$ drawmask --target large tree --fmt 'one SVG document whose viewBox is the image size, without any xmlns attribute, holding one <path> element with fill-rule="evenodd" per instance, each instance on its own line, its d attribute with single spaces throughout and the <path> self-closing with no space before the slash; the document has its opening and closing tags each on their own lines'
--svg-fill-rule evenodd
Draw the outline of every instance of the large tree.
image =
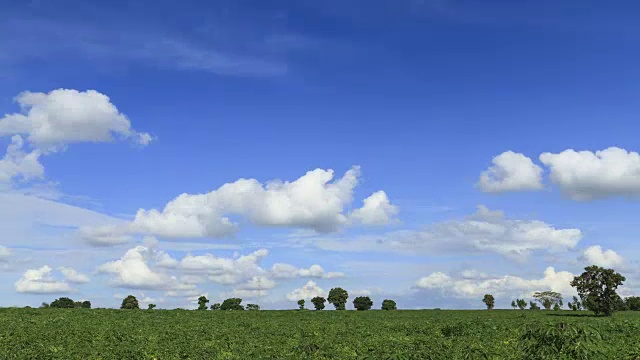
<svg viewBox="0 0 640 360">
<path fill-rule="evenodd" d="M 87 300 L 86 300 L 81 303 L 81 308 L 85 308 L 90 309 L 91 307 L 91 302 Z"/>
<path fill-rule="evenodd" d="M 156 306 L 157 305 L 151 303 L 149 304 L 148 305 L 148 310 L 153 310 Z"/>
<path fill-rule="evenodd" d="M 525 310 L 527 305 L 527 303 L 525 299 L 516 299 L 516 303 L 517 307 L 521 310 Z"/>
<path fill-rule="evenodd" d="M 139 305 L 138 301 L 135 296 L 131 295 L 129 295 L 124 299 L 123 300 L 121 305 L 121 309 L 139 309 Z"/>
<path fill-rule="evenodd" d="M 242 299 L 238 298 L 230 298 L 224 300 L 220 307 L 221 310 L 245 310 L 243 306 L 241 305 Z"/>
<path fill-rule="evenodd" d="M 256 304 L 247 304 L 246 309 L 247 310 L 255 311 L 260 310 L 260 306 Z"/>
<path fill-rule="evenodd" d="M 347 302 L 348 297 L 348 293 L 345 289 L 339 288 L 332 288 L 330 291 L 327 299 L 329 303 L 333 304 L 336 310 L 345 310 L 346 308 L 345 306 Z"/>
<path fill-rule="evenodd" d="M 213 310 L 220 310 L 221 308 L 221 304 L 219 303 L 213 303 L 215 304 L 211 305 L 210 309 Z"/>
<path fill-rule="evenodd" d="M 75 306 L 75 302 L 71 299 L 67 297 L 60 297 L 52 302 L 49 306 L 52 308 L 74 308 Z"/>
<path fill-rule="evenodd" d="M 397 306 L 395 301 L 387 299 L 383 300 L 381 309 L 384 310 L 397 310 Z"/>
<path fill-rule="evenodd" d="M 209 303 L 209 300 L 203 295 L 198 298 L 198 310 L 207 310 L 207 303 Z"/>
<path fill-rule="evenodd" d="M 572 302 L 568 302 L 568 306 L 570 310 L 577 311 L 582 310 L 582 305 L 579 298 L 575 296 L 573 296 L 573 300 Z"/>
<path fill-rule="evenodd" d="M 299 299 L 297 303 L 299 307 L 299 310 L 304 310 L 305 300 L 303 299 Z"/>
<path fill-rule="evenodd" d="M 326 300 L 324 297 L 317 296 L 311 299 L 311 301 L 316 309 L 314 310 L 322 310 L 325 308 L 325 304 Z"/>
<path fill-rule="evenodd" d="M 563 306 L 562 298 L 561 294 L 557 292 L 551 291 L 544 291 L 542 292 L 538 292 L 534 293 L 533 298 L 541 304 L 546 310 L 550 310 L 554 305 Z"/>
<path fill-rule="evenodd" d="M 636 296 L 633 296 L 625 298 L 625 303 L 628 310 L 636 311 L 640 311 L 640 297 Z"/>
<path fill-rule="evenodd" d="M 489 294 L 485 294 L 482 301 L 484 302 L 487 307 L 488 310 L 492 310 L 494 308 L 495 302 L 493 295 Z"/>
<path fill-rule="evenodd" d="M 607 269 L 594 265 L 585 268 L 585 271 L 580 275 L 575 277 L 571 282 L 571 286 L 575 287 L 582 301 L 582 305 L 587 309 L 594 312 L 597 315 L 611 316 L 616 309 L 619 301 L 619 296 L 616 292 L 617 287 L 623 284 L 626 278 L 612 269 Z"/>
<path fill-rule="evenodd" d="M 356 297 L 353 301 L 354 308 L 359 311 L 363 311 L 372 309 L 373 303 L 369 296 L 358 296 L 360 297 Z"/>
</svg>

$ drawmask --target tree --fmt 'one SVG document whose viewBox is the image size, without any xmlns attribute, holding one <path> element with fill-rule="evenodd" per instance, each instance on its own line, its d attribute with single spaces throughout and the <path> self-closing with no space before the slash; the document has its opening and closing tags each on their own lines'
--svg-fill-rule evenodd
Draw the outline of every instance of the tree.
<svg viewBox="0 0 640 360">
<path fill-rule="evenodd" d="M 129 295 L 124 299 L 123 300 L 121 305 L 121 309 L 139 309 L 139 305 L 138 301 L 135 296 L 131 295 Z"/>
<path fill-rule="evenodd" d="M 363 311 L 372 309 L 373 303 L 369 296 L 358 296 L 360 297 L 356 297 L 353 301 L 354 308 L 359 311 Z"/>
<path fill-rule="evenodd" d="M 327 299 L 329 303 L 333 304 L 336 310 L 346 310 L 345 306 L 347 302 L 348 297 L 348 293 L 345 289 L 339 288 L 332 288 L 329 293 L 328 299 Z"/>
<path fill-rule="evenodd" d="M 87 300 L 86 300 L 82 302 L 81 307 L 81 308 L 90 309 L 91 307 L 91 302 Z"/>
<path fill-rule="evenodd" d="M 530 310 L 540 310 L 540 308 L 534 301 L 530 301 Z"/>
<path fill-rule="evenodd" d="M 80 301 L 75 301 L 74 304 L 74 308 L 81 308 L 82 306 L 82 302 Z"/>
<path fill-rule="evenodd" d="M 511 306 L 515 311 L 517 308 L 517 304 L 515 300 L 513 300 L 512 299 Z"/>
<path fill-rule="evenodd" d="M 516 304 L 520 310 L 525 310 L 527 305 L 527 302 L 523 299 L 516 299 Z"/>
<path fill-rule="evenodd" d="M 207 310 L 207 303 L 209 303 L 209 300 L 204 296 L 200 296 L 198 299 L 198 303 L 199 305 L 198 310 Z"/>
<path fill-rule="evenodd" d="M 311 299 L 311 301 L 316 309 L 314 310 L 322 310 L 325 308 L 325 304 L 326 300 L 324 297 L 317 296 Z"/>
<path fill-rule="evenodd" d="M 40 307 L 41 308 L 49 308 L 50 306 L 48 303 L 44 302 L 43 302 Z"/>
<path fill-rule="evenodd" d="M 585 271 L 580 275 L 575 277 L 571 282 L 571 286 L 575 287 L 581 299 L 583 306 L 597 315 L 611 316 L 616 309 L 619 297 L 616 291 L 617 287 L 623 284 L 626 278 L 612 269 L 607 269 L 594 265 L 585 268 Z"/>
<path fill-rule="evenodd" d="M 561 308 L 560 304 L 556 303 L 555 302 L 553 309 L 554 311 L 558 311 L 562 309 Z"/>
<path fill-rule="evenodd" d="M 578 297 L 574 296 L 573 297 L 573 302 L 570 302 L 567 304 L 570 310 L 577 311 L 582 310 L 582 305 Z"/>
<path fill-rule="evenodd" d="M 238 298 L 230 298 L 224 300 L 220 307 L 221 310 L 244 310 L 244 307 L 241 305 L 242 299 Z"/>
<path fill-rule="evenodd" d="M 632 296 L 630 297 L 626 297 L 624 301 L 628 310 L 636 311 L 640 311 L 640 297 L 636 296 Z"/>
<path fill-rule="evenodd" d="M 156 306 L 156 304 L 148 304 L 148 310 L 153 310 Z"/>
<path fill-rule="evenodd" d="M 49 307 L 56 308 L 74 308 L 75 304 L 73 300 L 67 297 L 60 297 L 52 302 Z"/>
<path fill-rule="evenodd" d="M 541 304 L 546 310 L 550 310 L 554 305 L 554 304 L 562 306 L 562 298 L 561 294 L 556 292 L 550 291 L 544 291 L 542 292 L 538 292 L 534 293 L 533 298 Z"/>
<path fill-rule="evenodd" d="M 299 299 L 297 303 L 299 307 L 299 310 L 304 310 L 305 300 L 303 299 Z"/>
<path fill-rule="evenodd" d="M 397 310 L 396 302 L 392 300 L 386 299 L 382 301 L 382 310 Z"/>
<path fill-rule="evenodd" d="M 260 310 L 260 306 L 256 304 L 247 304 L 246 309 L 246 310 L 250 310 L 255 311 Z"/>
<path fill-rule="evenodd" d="M 213 303 L 215 304 L 211 305 L 210 309 L 213 310 L 220 310 L 221 308 L 221 304 L 219 303 Z"/>
<path fill-rule="evenodd" d="M 488 310 L 492 310 L 494 308 L 495 302 L 493 295 L 489 294 L 485 294 L 483 300 L 482 300 L 485 304 L 486 305 Z"/>
</svg>

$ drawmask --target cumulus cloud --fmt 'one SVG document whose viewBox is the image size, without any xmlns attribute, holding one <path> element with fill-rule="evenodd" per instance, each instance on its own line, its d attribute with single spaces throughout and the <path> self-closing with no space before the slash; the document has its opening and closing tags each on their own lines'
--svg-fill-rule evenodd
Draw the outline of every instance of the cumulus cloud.
<svg viewBox="0 0 640 360">
<path fill-rule="evenodd" d="M 415 254 L 460 253 L 470 253 L 485 252 L 496 253 L 516 259 L 523 259 L 529 256 L 532 252 L 539 251 L 557 252 L 574 248 L 583 236 L 579 229 L 558 229 L 544 222 L 537 220 L 517 220 L 506 218 L 503 212 L 491 210 L 483 206 L 479 206 L 476 213 L 461 220 L 454 220 L 436 223 L 422 231 L 412 230 L 397 231 L 378 236 L 362 236 L 354 240 L 336 239 L 312 239 L 314 244 L 323 249 L 338 251 L 388 251 Z"/>
<path fill-rule="evenodd" d="M 8 183 L 16 178 L 26 181 L 34 179 L 40 179 L 44 177 L 44 168 L 39 159 L 42 153 L 38 150 L 34 150 L 28 153 L 23 150 L 24 142 L 21 136 L 15 135 L 11 137 L 11 142 L 3 158 L 0 159 L 0 183 Z"/>
<path fill-rule="evenodd" d="M 540 155 L 540 161 L 550 168 L 550 178 L 566 196 L 574 200 L 584 201 L 616 196 L 636 197 L 640 195 L 640 154 L 615 147 L 611 147 L 604 150 L 594 152 L 588 151 L 577 151 L 570 149 L 556 154 L 547 152 Z"/>
<path fill-rule="evenodd" d="M 121 235 L 135 233 L 153 235 L 169 238 L 200 238 L 204 237 L 217 238 L 228 236 L 238 231 L 239 224 L 232 222 L 229 216 L 237 215 L 259 226 L 273 226 L 309 229 L 323 233 L 335 231 L 354 220 L 367 224 L 383 224 L 390 220 L 397 212 L 397 208 L 390 204 L 385 192 L 378 192 L 365 200 L 364 207 L 350 214 L 345 212 L 345 208 L 353 202 L 353 191 L 357 184 L 360 171 L 358 167 L 353 167 L 340 178 L 335 180 L 333 170 L 316 169 L 291 182 L 276 180 L 262 184 L 254 179 L 242 179 L 224 185 L 215 190 L 205 194 L 182 194 L 168 203 L 161 211 L 140 209 L 131 223 L 117 228 L 98 229 L 95 243 L 109 244 L 122 240 Z M 113 241 L 109 232 L 116 234 Z"/>
<path fill-rule="evenodd" d="M 137 289 L 165 289 L 171 287 L 174 282 L 172 278 L 166 274 L 152 270 L 148 263 L 156 254 L 148 248 L 143 246 L 138 246 L 129 250 L 118 260 L 112 261 L 101 265 L 97 268 L 98 272 L 114 274 L 112 282 L 114 286 Z"/>
<path fill-rule="evenodd" d="M 398 213 L 398 206 L 392 205 L 387 195 L 384 191 L 378 191 L 373 194 L 364 200 L 364 204 L 362 208 L 354 210 L 351 214 L 351 218 L 356 222 L 368 225 L 385 225 L 391 222 Z"/>
<path fill-rule="evenodd" d="M 73 283 L 88 283 L 90 280 L 88 276 L 77 271 L 72 268 L 66 267 L 61 267 L 57 269 L 64 275 L 64 276 L 67 281 Z"/>
<path fill-rule="evenodd" d="M 314 281 L 310 280 L 303 287 L 295 289 L 286 296 L 288 300 L 292 301 L 296 301 L 302 299 L 308 300 L 317 296 L 321 296 L 326 292 L 317 285 Z"/>
<path fill-rule="evenodd" d="M 515 191 L 538 190 L 543 189 L 542 178 L 543 169 L 534 163 L 530 158 L 520 153 L 516 153 L 512 151 L 507 151 L 493 158 L 492 165 L 486 171 L 482 172 L 477 186 L 484 192 L 495 193 Z"/>
<path fill-rule="evenodd" d="M 291 278 L 302 277 L 325 278 L 336 278 L 344 276 L 344 274 L 340 272 L 327 272 L 319 265 L 315 264 L 311 266 L 307 269 L 301 269 L 289 264 L 279 263 L 275 263 L 271 269 L 271 273 L 274 278 Z"/>
<path fill-rule="evenodd" d="M 68 283 L 54 279 L 52 275 L 52 269 L 46 265 L 38 269 L 28 269 L 15 284 L 16 291 L 22 293 L 44 294 L 51 293 L 66 293 L 72 290 Z"/>
<path fill-rule="evenodd" d="M 419 289 L 436 290 L 446 295 L 462 298 L 477 298 L 488 293 L 499 296 L 524 297 L 531 296 L 533 292 L 549 290 L 558 292 L 566 296 L 571 296 L 576 294 L 575 289 L 569 284 L 573 280 L 574 274 L 564 271 L 557 272 L 553 267 L 549 267 L 545 270 L 542 279 L 526 279 L 516 276 L 507 275 L 502 277 L 488 278 L 479 281 L 476 279 L 470 279 L 463 277 L 453 277 L 447 274 L 440 272 L 436 272 L 421 278 L 416 282 L 414 288 Z"/>
<path fill-rule="evenodd" d="M 590 265 L 596 265 L 608 268 L 615 268 L 623 266 L 626 263 L 623 257 L 614 251 L 609 249 L 605 251 L 598 245 L 587 247 L 580 258 L 580 260 L 589 264 Z"/>
<path fill-rule="evenodd" d="M 261 275 L 264 271 L 258 263 L 270 253 L 265 249 L 261 249 L 249 254 L 236 258 L 238 259 L 217 257 L 209 253 L 202 255 L 187 255 L 180 261 L 178 267 L 182 270 L 189 272 L 203 273 L 206 274 L 208 279 L 213 282 L 227 285 L 238 284 L 254 276 Z"/>
<path fill-rule="evenodd" d="M 114 137 L 125 138 L 130 138 L 143 145 L 150 143 L 151 135 L 144 133 L 139 133 L 132 129 L 129 119 L 112 104 L 108 96 L 94 90 L 80 91 L 69 89 L 57 89 L 46 93 L 25 91 L 15 98 L 22 111 L 18 113 L 9 114 L 0 119 L 0 136 L 7 135 L 26 135 L 29 143 L 35 148 L 41 151 L 54 151 L 64 149 L 68 144 L 82 142 L 105 142 L 112 141 Z"/>
</svg>

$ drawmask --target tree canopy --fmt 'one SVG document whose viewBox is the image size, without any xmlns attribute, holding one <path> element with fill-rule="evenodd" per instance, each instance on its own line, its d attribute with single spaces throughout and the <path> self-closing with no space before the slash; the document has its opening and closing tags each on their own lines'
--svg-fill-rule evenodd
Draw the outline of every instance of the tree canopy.
<svg viewBox="0 0 640 360">
<path fill-rule="evenodd" d="M 494 308 L 495 302 L 493 295 L 489 294 L 485 294 L 482 301 L 484 302 L 487 307 L 488 310 L 492 310 Z"/>
<path fill-rule="evenodd" d="M 571 282 L 571 286 L 575 287 L 581 299 L 583 307 L 593 312 L 597 315 L 611 316 L 618 306 L 619 296 L 616 292 L 617 287 L 623 284 L 626 278 L 612 269 L 607 269 L 594 265 L 585 268 L 583 273 L 579 276 L 575 276 Z"/>
<path fill-rule="evenodd" d="M 243 306 L 241 305 L 242 299 L 238 298 L 229 298 L 224 300 L 220 307 L 220 310 L 245 310 Z"/>
<path fill-rule="evenodd" d="M 121 305 L 121 309 L 139 309 L 139 305 L 138 301 L 135 296 L 131 295 L 129 295 L 124 299 L 123 300 Z"/>
<path fill-rule="evenodd" d="M 384 300 L 383 300 L 381 309 L 384 310 L 397 310 L 396 302 L 393 300 L 386 299 Z"/>
<path fill-rule="evenodd" d="M 314 310 L 322 310 L 325 308 L 325 304 L 326 300 L 324 297 L 317 296 L 311 299 L 311 301 L 316 309 Z"/>
<path fill-rule="evenodd" d="M 542 292 L 538 292 L 534 293 L 533 298 L 541 304 L 546 310 L 550 310 L 554 305 L 563 306 L 562 298 L 561 294 L 557 292 L 551 291 L 544 291 Z"/>
<path fill-rule="evenodd" d="M 360 297 L 356 297 L 353 301 L 354 308 L 359 311 L 363 311 L 371 309 L 373 305 L 373 301 L 367 296 L 358 296 Z"/>
<path fill-rule="evenodd" d="M 198 299 L 198 310 L 207 310 L 207 303 L 209 303 L 209 300 L 204 296 L 200 296 Z"/>
<path fill-rule="evenodd" d="M 348 293 L 345 289 L 339 288 L 332 288 L 329 293 L 328 299 L 327 299 L 329 303 L 333 304 L 336 310 L 346 310 L 345 304 L 346 305 L 348 298 Z"/>
</svg>

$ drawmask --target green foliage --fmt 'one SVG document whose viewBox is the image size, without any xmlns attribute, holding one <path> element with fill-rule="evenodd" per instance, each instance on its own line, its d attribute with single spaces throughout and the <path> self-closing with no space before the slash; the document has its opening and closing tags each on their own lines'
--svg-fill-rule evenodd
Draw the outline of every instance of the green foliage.
<svg viewBox="0 0 640 360">
<path fill-rule="evenodd" d="M 221 308 L 221 304 L 219 303 L 213 303 L 215 304 L 211 305 L 210 309 L 213 310 L 220 310 Z"/>
<path fill-rule="evenodd" d="M 40 307 L 41 308 L 49 308 L 50 306 L 48 303 L 44 302 L 43 302 Z"/>
<path fill-rule="evenodd" d="M 255 311 L 260 310 L 260 306 L 256 304 L 247 304 L 246 309 L 246 310 Z"/>
<path fill-rule="evenodd" d="M 200 296 L 198 299 L 198 305 L 199 305 L 197 310 L 207 310 L 207 303 L 209 303 L 209 300 L 204 296 Z"/>
<path fill-rule="evenodd" d="M 86 300 L 81 303 L 81 308 L 90 309 L 91 307 L 91 302 L 87 300 Z"/>
<path fill-rule="evenodd" d="M 530 310 L 540 310 L 540 308 L 534 301 L 530 301 Z"/>
<path fill-rule="evenodd" d="M 582 303 L 581 303 L 579 298 L 575 296 L 573 296 L 573 301 L 567 304 L 569 309 L 575 311 L 583 310 L 582 309 Z"/>
<path fill-rule="evenodd" d="M 549 359 L 568 359 L 590 360 L 602 355 L 599 346 L 602 338 L 599 332 L 593 329 L 580 327 L 562 322 L 555 324 L 546 324 L 542 325 L 526 326 L 520 337 L 520 346 L 522 353 L 524 359 L 538 359 L 542 360 Z"/>
<path fill-rule="evenodd" d="M 148 310 L 153 310 L 156 306 L 156 304 L 148 304 Z"/>
<path fill-rule="evenodd" d="M 345 310 L 346 308 L 345 306 L 347 302 L 348 298 L 348 293 L 345 289 L 339 288 L 332 288 L 330 291 L 327 299 L 329 303 L 333 304 L 336 310 Z"/>
<path fill-rule="evenodd" d="M 138 301 L 135 296 L 131 295 L 129 295 L 124 299 L 123 300 L 120 309 L 139 309 L 139 305 Z"/>
<path fill-rule="evenodd" d="M 612 269 L 607 269 L 594 265 L 586 267 L 584 272 L 580 275 L 575 277 L 571 283 L 571 286 L 575 287 L 582 301 L 582 305 L 587 309 L 594 312 L 597 315 L 611 316 L 618 307 L 620 298 L 616 292 L 617 287 L 623 284 L 626 278 Z"/>
<path fill-rule="evenodd" d="M 516 300 L 512 300 L 511 305 L 511 307 L 515 310 L 517 309 L 517 305 Z"/>
<path fill-rule="evenodd" d="M 220 307 L 220 310 L 245 310 L 243 306 L 241 305 L 242 299 L 238 298 L 230 298 L 224 300 Z"/>
<path fill-rule="evenodd" d="M 522 299 L 516 299 L 516 304 L 520 310 L 525 310 L 527 305 L 527 304 L 526 300 Z"/>
<path fill-rule="evenodd" d="M 495 302 L 493 295 L 489 294 L 485 294 L 482 301 L 484 302 L 487 307 L 488 310 L 492 310 L 494 308 Z"/>
<path fill-rule="evenodd" d="M 367 296 L 358 296 L 360 297 L 356 297 L 353 301 L 354 308 L 359 311 L 363 311 L 371 309 L 373 305 L 373 301 Z"/>
<path fill-rule="evenodd" d="M 75 306 L 75 302 L 71 299 L 67 297 L 60 297 L 52 302 L 49 306 L 53 308 L 74 308 Z"/>
<path fill-rule="evenodd" d="M 543 306 L 545 310 L 549 310 L 556 305 L 562 306 L 562 297 L 560 293 L 552 291 L 544 291 L 542 292 L 538 292 L 534 293 L 533 298 L 537 301 Z"/>
<path fill-rule="evenodd" d="M 303 299 L 301 299 L 297 301 L 297 303 L 299 307 L 298 311 L 299 310 L 304 310 L 305 300 Z"/>
<path fill-rule="evenodd" d="M 560 304 L 556 303 L 555 302 L 553 309 L 554 311 L 558 311 L 562 309 L 561 308 Z"/>
<path fill-rule="evenodd" d="M 630 297 L 626 297 L 624 301 L 628 310 L 636 311 L 640 311 L 640 297 L 636 296 L 632 296 Z"/>
<path fill-rule="evenodd" d="M 395 301 L 393 300 L 392 300 L 387 299 L 383 300 L 381 309 L 384 310 L 397 310 L 397 306 Z"/>
<path fill-rule="evenodd" d="M 311 299 L 311 301 L 316 309 L 314 310 L 323 310 L 325 307 L 326 298 L 318 296 Z"/>
</svg>

